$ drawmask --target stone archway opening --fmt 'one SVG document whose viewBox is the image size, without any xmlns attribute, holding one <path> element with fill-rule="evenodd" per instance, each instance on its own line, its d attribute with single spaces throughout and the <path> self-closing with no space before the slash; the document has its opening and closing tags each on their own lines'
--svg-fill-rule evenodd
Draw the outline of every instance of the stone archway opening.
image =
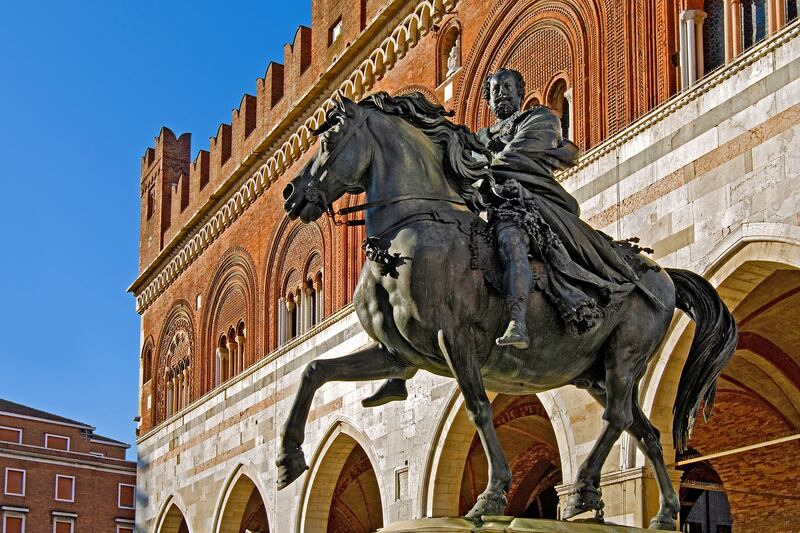
<svg viewBox="0 0 800 533">
<path fill-rule="evenodd" d="M 681 515 L 682 531 L 751 531 L 789 531 L 796 525 L 796 516 L 792 509 L 800 489 L 800 471 L 795 467 L 800 461 L 800 331 L 796 326 L 800 318 L 800 271 L 775 263 L 751 261 L 740 266 L 719 289 L 731 308 L 739 326 L 739 342 L 737 351 L 719 379 L 713 415 L 709 421 L 698 418 L 689 441 L 690 451 L 677 458 L 676 467 L 683 472 L 681 483 L 682 511 Z"/>
<path fill-rule="evenodd" d="M 190 533 L 186 520 L 179 508 L 175 504 L 171 504 L 168 509 L 157 530 L 157 533 Z"/>
<path fill-rule="evenodd" d="M 259 491 L 252 480 L 241 473 L 236 480 L 223 503 L 224 507 L 217 530 L 220 533 L 269 533 L 270 531 L 266 507 Z"/>
<path fill-rule="evenodd" d="M 507 495 L 508 500 L 505 515 L 529 518 L 556 518 L 559 499 L 554 488 L 562 482 L 559 453 L 555 435 L 547 413 L 536 395 L 514 396 L 500 394 L 493 400 L 494 425 L 512 471 L 513 479 Z M 476 432 L 471 440 L 462 475 L 459 498 L 459 515 L 465 515 L 485 488 L 487 481 L 487 460 Z"/>
<path fill-rule="evenodd" d="M 371 533 L 384 525 L 383 521 L 379 488 L 376 476 L 368 457 L 362 448 L 356 444 L 347 458 L 337 481 L 334 491 L 329 514 L 327 532 L 332 533 Z"/>
<path fill-rule="evenodd" d="M 382 498 L 376 474 L 372 462 L 363 447 L 351 435 L 341 432 L 326 447 L 317 465 L 313 467 L 308 496 L 301 527 L 301 531 L 309 531 L 335 533 L 371 533 L 384 526 Z"/>
</svg>

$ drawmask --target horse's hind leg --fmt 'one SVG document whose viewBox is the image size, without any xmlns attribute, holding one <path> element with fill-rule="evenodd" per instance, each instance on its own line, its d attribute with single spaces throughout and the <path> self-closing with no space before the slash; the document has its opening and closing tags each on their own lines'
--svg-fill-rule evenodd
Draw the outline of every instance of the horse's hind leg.
<svg viewBox="0 0 800 533">
<path fill-rule="evenodd" d="M 660 441 L 660 432 L 652 424 L 642 410 L 638 402 L 638 385 L 634 390 L 632 401 L 633 422 L 628 430 L 637 440 L 637 444 L 640 450 L 648 457 L 655 472 L 660 492 L 660 504 L 659 513 L 650 521 L 650 528 L 673 531 L 675 530 L 677 517 L 680 507 L 680 502 L 671 481 L 663 456 L 663 451 Z"/>
<path fill-rule="evenodd" d="M 442 330 L 439 334 L 440 349 L 463 395 L 469 419 L 475 425 L 489 463 L 488 480 L 487 487 L 473 507 L 465 516 L 470 519 L 477 520 L 486 515 L 502 515 L 507 503 L 505 494 L 511 484 L 511 472 L 494 427 L 491 406 L 484 387 L 477 356 L 461 348 L 452 347 L 449 351 Z"/>
<path fill-rule="evenodd" d="M 300 384 L 289 414 L 283 427 L 281 446 L 276 463 L 278 467 L 278 490 L 286 487 L 299 477 L 307 468 L 301 446 L 304 441 L 306 422 L 315 392 L 325 383 L 331 381 L 362 381 L 395 377 L 410 378 L 417 369 L 400 366 L 388 356 L 388 352 L 379 343 L 356 352 L 339 358 L 314 360 L 307 365 L 303 373 Z"/>
<path fill-rule="evenodd" d="M 603 416 L 603 429 L 589 454 L 579 469 L 575 483 L 566 507 L 562 513 L 562 518 L 567 519 L 590 510 L 601 512 L 604 505 L 602 501 L 599 486 L 602 467 L 614 444 L 620 436 L 632 423 L 631 396 L 637 373 L 631 357 L 632 350 L 620 348 L 619 350 L 628 353 L 620 357 L 607 357 L 605 381 L 606 385 L 604 398 L 601 389 L 589 390 L 598 401 L 606 407 Z"/>
</svg>

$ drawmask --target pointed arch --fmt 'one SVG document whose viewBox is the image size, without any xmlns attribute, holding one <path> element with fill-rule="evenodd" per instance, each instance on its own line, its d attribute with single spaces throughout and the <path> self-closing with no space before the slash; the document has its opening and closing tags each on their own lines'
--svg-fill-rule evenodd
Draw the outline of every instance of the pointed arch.
<svg viewBox="0 0 800 533">
<path fill-rule="evenodd" d="M 264 328 L 266 333 L 265 351 L 271 351 L 279 347 L 281 317 L 279 305 L 289 289 L 285 287 L 292 271 L 296 271 L 296 280 L 305 281 L 302 277 L 306 272 L 307 268 L 315 255 L 320 258 L 321 270 L 327 265 L 333 265 L 333 248 L 330 244 L 333 240 L 332 228 L 326 219 L 307 224 L 284 217 L 275 227 L 265 257 L 265 270 L 263 274 L 265 293 L 262 308 Z M 334 275 L 322 275 L 323 294 L 333 295 L 332 279 L 340 279 Z M 324 308 L 320 314 L 325 315 L 331 313 L 332 303 L 329 296 L 324 303 Z M 290 287 L 296 292 L 299 287 Z"/>
<path fill-rule="evenodd" d="M 195 389 L 196 383 L 195 355 L 196 351 L 195 330 L 193 312 L 190 305 L 184 300 L 178 300 L 173 306 L 162 327 L 159 337 L 158 349 L 156 353 L 157 361 L 154 368 L 155 372 L 153 383 L 153 394 L 155 398 L 155 410 L 154 417 L 155 423 L 161 422 L 176 412 L 174 401 L 170 402 L 172 390 L 168 390 L 168 385 L 178 367 L 186 372 L 185 376 L 186 397 L 183 407 L 199 395 Z"/>
<path fill-rule="evenodd" d="M 521 513 L 527 509 L 528 500 L 541 496 L 535 489 L 543 487 L 550 491 L 550 499 L 554 496 L 553 486 L 562 479 L 570 479 L 575 469 L 569 446 L 573 441 L 568 420 L 564 421 L 562 415 L 566 412 L 555 393 L 544 393 L 539 395 L 517 396 L 490 394 L 497 427 L 523 419 L 533 429 L 529 432 L 530 442 L 516 448 L 510 462 L 516 469 L 511 504 L 515 506 L 512 510 Z M 476 430 L 468 419 L 459 389 L 455 385 L 435 431 L 425 469 L 419 500 L 422 506 L 421 513 L 425 517 L 458 516 L 464 499 L 462 492 L 469 483 L 467 472 L 471 467 L 468 463 L 476 457 L 481 461 L 485 460 L 476 446 Z M 519 431 L 509 425 L 510 433 Z"/>
<path fill-rule="evenodd" d="M 310 468 L 305 478 L 295 532 L 314 531 L 324 532 L 328 530 L 330 515 L 336 510 L 332 508 L 334 496 L 343 492 L 347 487 L 342 482 L 342 477 L 347 477 L 347 481 L 365 479 L 368 486 L 366 491 L 363 487 L 360 492 L 365 493 L 364 503 L 374 524 L 383 527 L 383 517 L 387 516 L 386 496 L 383 492 L 384 484 L 378 482 L 376 470 L 379 464 L 377 455 L 368 438 L 352 422 L 340 417 L 330 427 L 318 446 L 310 462 Z M 353 465 L 355 469 L 345 472 L 346 467 Z"/>
<path fill-rule="evenodd" d="M 749 275 L 751 287 L 755 287 L 765 279 L 766 274 L 780 267 L 800 269 L 800 227 L 777 224 L 745 224 L 736 233 L 722 242 L 708 255 L 709 259 L 703 276 L 708 279 L 734 314 L 737 307 L 748 293 L 733 285 L 738 282 L 737 273 L 748 264 L 759 263 L 766 267 L 761 276 Z M 675 319 L 657 357 L 652 361 L 642 382 L 642 407 L 658 427 L 671 428 L 672 412 L 679 376 L 684 364 L 693 329 L 688 316 L 682 315 Z"/>
<path fill-rule="evenodd" d="M 257 531 L 261 533 L 269 533 L 269 521 L 262 489 L 258 486 L 259 476 L 252 467 L 239 464 L 233 470 L 224 484 L 215 510 L 212 530 L 216 533 L 239 533 L 246 530 Z"/>
<path fill-rule="evenodd" d="M 223 256 L 209 285 L 204 300 L 209 303 L 203 306 L 202 321 L 202 394 L 222 382 L 222 368 L 217 361 L 220 338 L 232 328 L 238 328 L 239 322 L 244 322 L 247 331 L 253 333 L 259 330 L 255 318 L 257 286 L 255 278 L 255 265 L 248 252 L 243 248 L 237 246 L 232 248 Z M 256 361 L 256 335 L 250 333 L 242 340 L 238 336 L 234 339 L 226 339 L 229 344 L 236 343 L 236 349 L 243 349 L 244 353 L 233 370 L 226 373 L 228 379 Z"/>
<path fill-rule="evenodd" d="M 797 450 L 776 446 L 725 456 L 728 451 L 800 431 L 800 354 L 785 347 L 799 344 L 792 338 L 800 294 L 800 228 L 787 224 L 744 224 L 708 254 L 703 275 L 717 290 L 739 324 L 739 347 L 719 379 L 714 414 L 707 423 L 699 417 L 688 443 L 702 455 L 714 452 L 724 452 L 721 459 L 713 461 L 726 482 L 730 482 L 731 460 L 737 469 L 745 468 L 753 472 L 753 491 L 770 492 L 776 485 L 795 487 L 799 479 L 777 469 L 773 471 L 760 471 L 758 464 L 775 462 L 774 453 L 795 457 Z M 694 331 L 693 323 L 684 314 L 676 317 L 657 357 L 652 361 L 642 382 L 642 405 L 655 425 L 665 431 L 662 440 L 667 462 L 687 460 L 687 456 L 675 457 L 671 435 L 672 411 L 678 384 Z M 735 493 L 731 497 L 731 509 L 736 520 L 744 520 L 751 511 L 750 504 Z M 643 466 L 643 456 L 631 450 L 623 453 L 621 461 L 631 465 Z M 784 519 L 781 506 L 772 506 L 762 501 L 762 507 L 769 510 L 770 519 Z M 756 422 L 773 420 L 764 427 L 755 427 Z M 725 431 L 731 427 L 742 427 L 738 432 Z"/>
<path fill-rule="evenodd" d="M 185 508 L 178 503 L 175 497 L 172 496 L 167 498 L 163 504 L 156 520 L 155 533 L 192 533 L 190 529 L 183 510 Z"/>
</svg>

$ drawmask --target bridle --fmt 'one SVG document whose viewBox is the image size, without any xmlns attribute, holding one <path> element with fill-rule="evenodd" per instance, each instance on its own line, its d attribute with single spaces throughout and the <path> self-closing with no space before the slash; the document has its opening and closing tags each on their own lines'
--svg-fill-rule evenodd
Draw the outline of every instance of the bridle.
<svg viewBox="0 0 800 533">
<path fill-rule="evenodd" d="M 317 177 L 312 178 L 305 189 L 304 196 L 307 201 L 320 207 L 327 215 L 335 226 L 361 226 L 365 225 L 365 220 L 341 220 L 336 217 L 394 204 L 409 200 L 421 200 L 436 201 L 459 205 L 467 205 L 463 201 L 444 198 L 420 196 L 409 194 L 382 199 L 339 209 L 335 211 L 323 191 L 319 188 L 319 184 L 325 179 L 328 166 L 335 158 L 354 134 L 366 121 L 368 113 L 364 112 L 356 121 L 349 125 L 344 134 L 322 164 L 317 170 Z M 325 124 L 313 132 L 319 135 L 330 129 L 331 125 Z"/>
</svg>

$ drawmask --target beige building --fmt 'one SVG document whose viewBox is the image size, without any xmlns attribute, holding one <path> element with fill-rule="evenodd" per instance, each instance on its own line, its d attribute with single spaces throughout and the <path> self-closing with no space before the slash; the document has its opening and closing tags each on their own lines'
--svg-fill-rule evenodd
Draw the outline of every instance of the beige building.
<svg viewBox="0 0 800 533">
<path fill-rule="evenodd" d="M 275 461 L 280 430 L 305 365 L 313 359 L 342 355 L 369 343 L 348 301 L 360 261 L 358 232 L 331 226 L 326 220 L 303 228 L 282 218 L 280 190 L 316 149 L 309 132 L 335 88 L 355 98 L 376 90 L 419 90 L 456 111 L 458 119 L 475 128 L 490 119 L 479 98 L 481 76 L 502 64 L 520 69 L 530 81 L 531 98 L 556 106 L 564 118 L 565 132 L 586 149 L 578 167 L 560 177 L 580 202 L 585 220 L 616 238 L 639 237 L 662 266 L 688 268 L 703 275 L 716 287 L 740 324 L 739 349 L 720 379 L 714 418 L 697 422 L 686 456 L 676 457 L 671 442 L 672 406 L 693 326 L 680 312 L 640 385 L 643 408 L 663 434 L 662 444 L 683 504 L 681 520 L 684 531 L 800 531 L 793 509 L 800 489 L 800 215 L 800 34 L 793 1 L 670 2 L 666 14 L 653 6 L 652 47 L 631 45 L 615 64 L 614 2 L 489 2 L 426 0 L 419 2 L 358 3 L 351 29 L 347 2 L 326 7 L 324 13 L 345 13 L 328 21 L 315 15 L 313 31 L 299 30 L 293 54 L 306 45 L 312 72 L 323 49 L 343 38 L 350 44 L 321 60 L 326 77 L 292 79 L 303 57 L 286 56 L 287 107 L 252 108 L 255 137 L 247 137 L 247 106 L 274 97 L 275 67 L 212 143 L 211 151 L 188 163 L 188 142 L 165 129 L 143 161 L 143 256 L 141 274 L 132 287 L 142 319 L 142 425 L 138 441 L 137 532 L 369 532 L 402 520 L 463 515 L 486 484 L 486 463 L 454 381 L 420 372 L 409 384 L 409 400 L 366 410 L 360 404 L 380 383 L 334 383 L 323 386 L 314 399 L 304 447 L 311 469 L 289 488 L 277 493 Z M 601 409 L 584 391 L 569 387 L 527 397 L 493 396 L 495 423 L 514 473 L 507 512 L 516 516 L 553 518 L 600 429 Z M 644 527 L 659 506 L 654 476 L 631 438 L 623 435 L 606 463 L 602 484 L 608 521 Z M 531 50 L 567 35 L 581 15 L 587 28 L 570 57 L 545 54 L 541 64 L 530 61 Z M 594 78 L 593 69 L 622 68 L 618 82 L 650 104 L 640 106 L 630 98 L 612 110 L 615 79 Z M 151 240 L 151 214 L 165 207 L 170 214 Z M 635 58 L 641 53 L 652 67 L 637 83 Z M 704 68 L 714 57 L 722 57 L 712 72 Z M 590 14 L 604 21 L 591 31 Z M 597 46 L 600 67 L 591 62 Z"/>
</svg>

